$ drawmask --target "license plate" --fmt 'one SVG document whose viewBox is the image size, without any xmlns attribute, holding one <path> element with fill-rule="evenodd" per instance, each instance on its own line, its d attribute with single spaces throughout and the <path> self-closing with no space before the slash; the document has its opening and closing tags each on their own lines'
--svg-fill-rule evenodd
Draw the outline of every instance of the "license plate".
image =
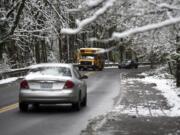
<svg viewBox="0 0 180 135">
<path fill-rule="evenodd" d="M 51 83 L 41 83 L 41 88 L 52 88 L 53 84 Z"/>
</svg>

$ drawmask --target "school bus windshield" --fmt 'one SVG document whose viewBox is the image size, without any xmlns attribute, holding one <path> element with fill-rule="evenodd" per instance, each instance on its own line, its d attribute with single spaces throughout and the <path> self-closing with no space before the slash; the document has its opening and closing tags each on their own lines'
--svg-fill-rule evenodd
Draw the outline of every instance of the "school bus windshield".
<svg viewBox="0 0 180 135">
<path fill-rule="evenodd" d="M 95 59 L 95 55 L 91 55 L 87 54 L 89 55 L 81 55 L 81 57 L 79 58 L 84 59 Z"/>
</svg>

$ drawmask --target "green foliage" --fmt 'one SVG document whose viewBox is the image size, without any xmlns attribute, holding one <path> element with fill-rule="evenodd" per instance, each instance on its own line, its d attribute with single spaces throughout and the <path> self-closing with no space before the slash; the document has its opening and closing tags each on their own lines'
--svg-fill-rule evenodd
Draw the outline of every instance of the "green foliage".
<svg viewBox="0 0 180 135">
<path fill-rule="evenodd" d="M 180 53 L 175 52 L 171 54 L 171 59 L 175 60 L 178 61 L 176 60 L 180 61 Z"/>
</svg>

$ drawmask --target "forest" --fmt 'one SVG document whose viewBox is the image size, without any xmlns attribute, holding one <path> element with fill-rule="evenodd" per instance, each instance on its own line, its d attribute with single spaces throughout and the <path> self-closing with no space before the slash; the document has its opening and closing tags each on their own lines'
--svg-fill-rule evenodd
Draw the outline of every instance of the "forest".
<svg viewBox="0 0 180 135">
<path fill-rule="evenodd" d="M 167 63 L 169 61 L 175 63 L 176 69 L 177 86 L 180 86 L 180 31 L 180 1 L 178 0 L 74 0 L 52 0 L 0 0 L 0 63 L 7 65 L 10 68 L 18 68 L 25 67 L 34 63 L 53 62 L 76 62 L 77 49 L 84 47 L 95 47 L 106 48 L 104 53 L 108 53 L 108 60 L 115 61 L 113 54 L 114 51 L 121 53 L 127 48 L 136 52 L 138 58 L 144 61 L 148 61 L 152 64 L 156 63 L 161 64 Z"/>
</svg>

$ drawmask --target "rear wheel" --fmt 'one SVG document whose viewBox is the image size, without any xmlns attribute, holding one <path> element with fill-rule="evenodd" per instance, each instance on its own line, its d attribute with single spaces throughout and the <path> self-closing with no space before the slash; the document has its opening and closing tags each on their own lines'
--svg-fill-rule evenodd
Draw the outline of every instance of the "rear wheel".
<svg viewBox="0 0 180 135">
<path fill-rule="evenodd" d="M 23 102 L 19 103 L 19 108 L 21 112 L 27 112 L 28 110 L 28 104 Z"/>
<path fill-rule="evenodd" d="M 96 71 L 96 67 L 95 66 L 92 68 L 95 72 Z"/>
<path fill-rule="evenodd" d="M 35 110 L 39 110 L 39 104 L 38 103 L 34 103 L 33 106 L 34 111 Z"/>
<path fill-rule="evenodd" d="M 79 67 L 79 71 L 83 70 L 81 69 L 83 68 Z"/>
<path fill-rule="evenodd" d="M 73 109 L 76 109 L 74 110 L 79 111 L 81 108 L 81 94 L 79 94 L 79 100 L 75 103 L 72 104 Z"/>
<path fill-rule="evenodd" d="M 103 67 L 102 67 L 98 70 L 102 71 L 103 69 Z"/>
<path fill-rule="evenodd" d="M 87 106 L 87 92 L 82 102 L 82 106 L 84 107 Z"/>
<path fill-rule="evenodd" d="M 101 65 L 100 70 L 101 72 L 103 70 L 104 66 L 105 65 Z"/>
</svg>

